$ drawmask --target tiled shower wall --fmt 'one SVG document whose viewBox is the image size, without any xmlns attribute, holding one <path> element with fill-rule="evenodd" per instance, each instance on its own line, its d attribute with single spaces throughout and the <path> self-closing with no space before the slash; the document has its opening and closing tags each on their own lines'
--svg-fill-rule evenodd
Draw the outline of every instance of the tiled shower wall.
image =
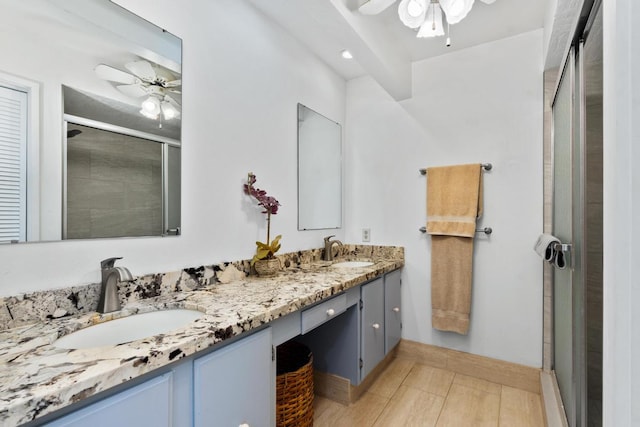
<svg viewBox="0 0 640 427">
<path fill-rule="evenodd" d="M 162 144 L 130 136 L 73 124 L 69 124 L 68 130 L 77 133 L 68 139 L 67 150 L 67 239 L 83 238 L 162 235 Z"/>
<path fill-rule="evenodd" d="M 586 222 L 585 235 L 586 249 L 585 272 L 585 287 L 586 349 L 588 417 L 588 426 L 602 426 L 602 392 L 603 310 L 603 157 L 602 120 L 603 116 L 602 93 L 592 96 L 587 95 L 586 104 L 586 179 L 585 194 L 587 206 L 585 218 Z"/>
</svg>

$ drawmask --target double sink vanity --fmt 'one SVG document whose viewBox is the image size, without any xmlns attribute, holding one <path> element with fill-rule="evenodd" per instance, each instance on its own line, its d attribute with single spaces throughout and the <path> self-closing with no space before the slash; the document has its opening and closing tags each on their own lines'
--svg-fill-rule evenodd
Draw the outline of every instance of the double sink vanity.
<svg viewBox="0 0 640 427">
<path fill-rule="evenodd" d="M 105 314 L 82 309 L 83 305 L 95 307 L 98 287 L 91 285 L 4 299 L 4 306 L 14 317 L 2 334 L 0 357 L 4 365 L 0 391 L 0 425 L 23 425 L 76 426 L 84 425 L 225 426 L 275 426 L 275 347 L 293 338 L 312 348 L 315 371 L 348 381 L 352 388 L 359 386 L 400 340 L 400 269 L 404 263 L 403 248 L 345 245 L 340 256 L 331 262 L 320 261 L 320 249 L 280 255 L 284 269 L 272 278 L 250 276 L 248 260 L 140 277 L 131 282 L 118 284 L 122 310 Z M 29 312 L 40 319 L 29 318 Z"/>
</svg>

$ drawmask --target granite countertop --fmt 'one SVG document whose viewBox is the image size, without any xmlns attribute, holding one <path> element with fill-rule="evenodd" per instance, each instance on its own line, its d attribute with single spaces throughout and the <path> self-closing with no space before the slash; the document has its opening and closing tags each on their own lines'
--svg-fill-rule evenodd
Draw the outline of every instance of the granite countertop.
<svg viewBox="0 0 640 427">
<path fill-rule="evenodd" d="M 104 315 L 91 312 L 14 327 L 0 332 L 0 360 L 3 366 L 0 376 L 0 425 L 17 425 L 25 423 L 202 350 L 329 297 L 403 266 L 403 257 L 375 259 L 372 266 L 351 269 L 331 267 L 329 262 L 313 261 L 305 266 L 287 269 L 270 278 L 240 275 L 224 284 L 217 283 L 194 290 L 172 292 L 126 303 L 120 312 Z M 57 349 L 52 344 L 57 338 L 97 322 L 138 313 L 173 308 L 197 309 L 206 315 L 175 331 L 119 345 L 75 350 Z"/>
</svg>

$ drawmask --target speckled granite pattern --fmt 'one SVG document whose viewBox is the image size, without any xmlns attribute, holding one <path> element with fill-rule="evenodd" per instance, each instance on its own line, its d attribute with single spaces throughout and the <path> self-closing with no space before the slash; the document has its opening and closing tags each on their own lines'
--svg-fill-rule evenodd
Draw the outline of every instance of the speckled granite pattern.
<svg viewBox="0 0 640 427">
<path fill-rule="evenodd" d="M 401 247 L 345 245 L 338 260 L 353 259 L 368 259 L 376 263 L 372 266 L 353 269 L 330 268 L 330 263 L 321 261 L 321 249 L 280 255 L 281 263 L 286 268 L 275 277 L 261 278 L 251 275 L 248 261 L 237 262 L 140 277 L 120 290 L 123 308 L 120 312 L 104 315 L 95 314 L 99 285 L 90 285 L 7 298 L 0 302 L 0 321 L 13 328 L 0 331 L 0 358 L 3 368 L 0 372 L 0 425 L 20 425 L 56 410 L 221 342 L 400 267 L 404 265 L 404 253 Z M 170 308 L 187 308 L 200 310 L 207 315 L 176 331 L 120 345 L 78 350 L 58 349 L 51 344 L 59 337 L 97 322 L 137 313 Z"/>
<path fill-rule="evenodd" d="M 0 298 L 0 331 L 52 319 L 79 315 L 96 310 L 100 293 L 100 284 L 88 284 L 68 288 L 27 293 L 16 296 Z M 175 292 L 191 291 L 217 284 L 222 284 L 254 274 L 250 265 L 250 259 L 213 265 L 187 268 L 180 271 L 139 276 L 132 282 L 119 284 L 119 292 L 122 305 Z M 394 259 L 403 256 L 403 248 L 391 246 L 344 245 L 340 250 L 339 259 Z M 296 269 L 322 260 L 324 249 L 312 249 L 284 254 L 278 256 L 283 269 Z"/>
</svg>

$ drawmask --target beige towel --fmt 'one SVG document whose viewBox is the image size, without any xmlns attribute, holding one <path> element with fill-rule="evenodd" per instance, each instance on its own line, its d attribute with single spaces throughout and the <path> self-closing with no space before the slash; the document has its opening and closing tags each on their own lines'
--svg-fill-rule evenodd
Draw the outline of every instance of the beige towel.
<svg viewBox="0 0 640 427">
<path fill-rule="evenodd" d="M 474 237 L 476 225 L 476 218 L 482 215 L 482 183 L 481 164 L 469 164 L 456 166 L 427 168 L 427 230 L 429 234 L 458 236 L 465 237 Z"/>
<path fill-rule="evenodd" d="M 468 330 L 471 299 L 473 240 L 475 235 L 476 219 L 482 212 L 482 177 L 480 164 L 447 167 L 429 168 L 427 176 L 427 232 L 432 235 L 431 276 L 432 325 L 436 329 L 466 334 Z"/>
</svg>

